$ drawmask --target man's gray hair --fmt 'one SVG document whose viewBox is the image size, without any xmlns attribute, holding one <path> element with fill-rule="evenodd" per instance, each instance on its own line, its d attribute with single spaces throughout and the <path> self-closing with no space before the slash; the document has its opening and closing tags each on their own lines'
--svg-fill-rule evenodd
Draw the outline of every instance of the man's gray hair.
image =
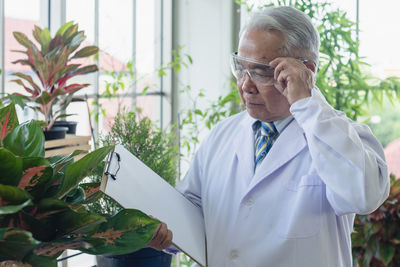
<svg viewBox="0 0 400 267">
<path fill-rule="evenodd" d="M 294 8 L 286 6 L 282 6 L 280 7 L 268 7 L 262 10 L 251 12 L 248 20 L 240 32 L 240 39 L 246 31 L 255 29 L 266 30 L 276 30 L 283 33 L 286 38 L 286 43 L 284 47 L 285 52 L 285 56 L 302 57 L 306 57 L 311 60 L 317 65 L 319 60 L 319 51 L 320 41 L 318 32 L 307 15 L 300 11 Z"/>
</svg>

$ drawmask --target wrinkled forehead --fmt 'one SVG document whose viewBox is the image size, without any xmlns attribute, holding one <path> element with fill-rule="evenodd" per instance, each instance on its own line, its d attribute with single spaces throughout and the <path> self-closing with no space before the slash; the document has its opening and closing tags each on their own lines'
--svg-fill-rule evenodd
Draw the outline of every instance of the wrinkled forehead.
<svg viewBox="0 0 400 267">
<path fill-rule="evenodd" d="M 285 37 L 281 32 L 273 30 L 252 29 L 245 32 L 242 36 L 239 42 L 238 55 L 242 57 L 252 59 L 257 62 L 267 63 L 280 56 L 285 56 Z"/>
</svg>

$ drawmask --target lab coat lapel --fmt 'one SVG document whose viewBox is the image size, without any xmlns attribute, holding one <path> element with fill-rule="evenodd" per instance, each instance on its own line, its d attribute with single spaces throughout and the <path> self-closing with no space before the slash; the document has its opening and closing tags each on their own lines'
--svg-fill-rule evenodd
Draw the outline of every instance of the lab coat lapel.
<svg viewBox="0 0 400 267">
<path fill-rule="evenodd" d="M 275 171 L 289 161 L 299 153 L 306 145 L 306 140 L 304 136 L 304 132 L 294 119 L 287 127 L 279 136 L 266 156 L 261 163 L 257 168 L 253 178 L 250 184 L 249 190 L 250 190 L 263 180 L 265 179 Z"/>
<path fill-rule="evenodd" d="M 254 134 L 252 129 L 252 125 L 256 119 L 251 118 L 247 113 L 247 116 L 242 120 L 238 129 L 237 136 L 232 140 L 235 140 L 234 147 L 234 151 L 238 160 L 237 170 L 237 174 L 240 179 L 247 181 L 247 185 L 252 178 L 254 173 Z"/>
</svg>

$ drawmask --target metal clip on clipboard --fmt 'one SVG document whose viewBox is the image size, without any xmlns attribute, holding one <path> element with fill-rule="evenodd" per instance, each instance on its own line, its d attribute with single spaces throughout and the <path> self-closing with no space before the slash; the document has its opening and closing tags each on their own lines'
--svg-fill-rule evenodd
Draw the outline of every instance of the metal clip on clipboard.
<svg viewBox="0 0 400 267">
<path fill-rule="evenodd" d="M 105 170 L 104 174 L 108 176 L 108 175 L 114 180 L 116 180 L 116 176 L 120 168 L 120 164 L 121 158 L 119 154 L 115 152 L 111 152 L 109 155 L 107 162 L 106 170 Z"/>
</svg>

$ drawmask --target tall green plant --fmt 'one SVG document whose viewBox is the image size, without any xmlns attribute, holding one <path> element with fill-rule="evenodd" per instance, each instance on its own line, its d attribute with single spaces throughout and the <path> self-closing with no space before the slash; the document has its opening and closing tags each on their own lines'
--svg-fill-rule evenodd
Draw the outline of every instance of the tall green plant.
<svg viewBox="0 0 400 267">
<path fill-rule="evenodd" d="M 392 77 L 382 80 L 368 74 L 368 65 L 359 54 L 359 43 L 356 39 L 356 23 L 350 20 L 345 12 L 333 8 L 329 1 L 325 2 L 310 0 L 303 0 L 299 1 L 289 0 L 276 0 L 266 5 L 257 6 L 246 1 L 234 0 L 237 4 L 246 6 L 247 11 L 268 6 L 292 6 L 302 11 L 311 17 L 320 34 L 321 45 L 320 48 L 320 59 L 317 76 L 316 84 L 321 90 L 327 100 L 334 108 L 345 112 L 348 117 L 354 120 L 365 114 L 365 109 L 371 102 L 382 102 L 385 95 L 392 103 L 395 100 L 400 100 L 400 82 L 398 78 Z M 208 123 L 208 128 L 219 121 L 219 120 L 232 114 L 231 107 L 235 107 L 236 112 L 240 111 L 239 105 L 240 99 L 237 94 L 230 91 L 228 95 L 220 97 L 207 111 L 207 114 L 201 114 Z"/>
<path fill-rule="evenodd" d="M 99 189 L 99 183 L 79 184 L 88 173 L 101 163 L 104 158 L 113 148 L 112 146 L 103 147 L 92 152 L 75 162 L 73 158 L 82 152 L 76 151 L 67 156 L 55 156 L 48 159 L 44 158 L 44 135 L 40 126 L 34 120 L 19 124 L 13 104 L 0 109 L 1 144 L 0 149 L 0 262 L 15 261 L 20 265 L 24 263 L 34 266 L 57 266 L 56 259 L 65 249 L 76 249 L 91 254 L 125 254 L 142 248 L 149 242 L 159 222 L 136 210 L 122 210 L 113 217 L 86 211 L 84 205 L 96 200 L 96 193 Z"/>
<path fill-rule="evenodd" d="M 177 179 L 177 166 L 179 155 L 176 144 L 176 138 L 174 133 L 174 129 L 170 130 L 163 130 L 155 126 L 153 122 L 148 117 L 139 117 L 140 111 L 117 114 L 114 120 L 114 123 L 109 133 L 104 136 L 100 139 L 100 145 L 107 146 L 117 144 L 121 144 L 129 151 L 138 158 L 161 177 L 170 184 L 174 186 Z M 90 209 L 96 211 L 104 213 L 113 214 L 122 208 L 119 205 L 105 195 L 99 202 L 89 205 Z M 102 177 L 102 167 L 95 169 L 91 176 L 91 180 L 98 183 Z"/>
<path fill-rule="evenodd" d="M 123 146 L 171 185 L 174 186 L 177 178 L 177 161 L 179 157 L 175 143 L 175 136 L 172 129 L 171 131 L 161 129 L 155 126 L 153 122 L 147 117 L 140 117 L 140 111 L 135 112 L 122 113 L 116 116 L 114 123 L 109 133 L 102 140 L 102 145 L 119 144 L 123 145 Z"/>
</svg>

